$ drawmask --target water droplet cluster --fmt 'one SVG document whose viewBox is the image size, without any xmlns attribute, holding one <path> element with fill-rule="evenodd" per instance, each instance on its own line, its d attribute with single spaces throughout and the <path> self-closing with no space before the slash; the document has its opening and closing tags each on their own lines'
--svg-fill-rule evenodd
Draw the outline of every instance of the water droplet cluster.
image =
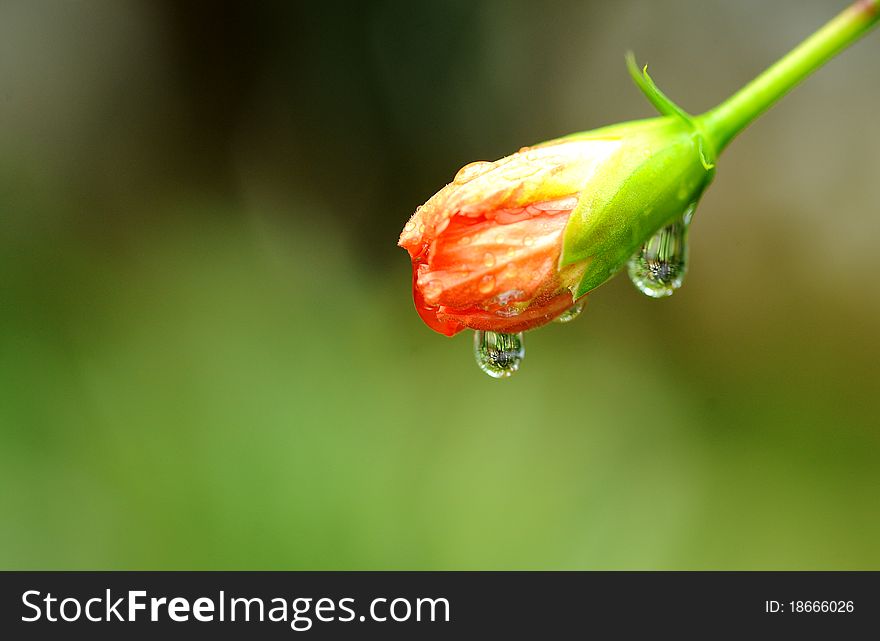
<svg viewBox="0 0 880 641">
<path fill-rule="evenodd" d="M 656 232 L 628 262 L 628 274 L 635 286 L 644 294 L 653 298 L 660 298 L 672 295 L 682 284 L 687 271 L 688 248 L 687 243 L 688 229 L 696 206 L 692 204 L 680 219 Z M 523 333 L 511 334 L 488 331 L 474 331 L 474 352 L 477 363 L 482 371 L 494 378 L 507 378 L 518 370 L 525 355 Z M 496 312 L 500 317 L 518 314 L 517 308 L 507 305 L 509 297 L 513 298 L 519 292 L 512 291 L 497 295 L 496 300 L 500 307 Z M 578 317 L 584 309 L 586 300 L 582 299 L 555 319 L 558 323 L 567 323 Z M 488 274 L 480 281 L 479 288 L 482 293 L 491 292 L 495 285 L 495 278 Z M 484 262 L 488 268 L 494 265 L 496 257 L 488 251 L 484 257 Z M 522 240 L 525 245 L 531 245 L 532 239 L 527 237 Z"/>
</svg>

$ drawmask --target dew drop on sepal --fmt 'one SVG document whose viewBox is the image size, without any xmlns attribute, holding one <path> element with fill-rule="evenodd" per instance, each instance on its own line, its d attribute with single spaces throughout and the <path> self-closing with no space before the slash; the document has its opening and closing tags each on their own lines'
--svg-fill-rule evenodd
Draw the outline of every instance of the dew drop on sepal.
<svg viewBox="0 0 880 641">
<path fill-rule="evenodd" d="M 691 206 L 681 219 L 661 229 L 652 236 L 628 262 L 628 274 L 634 285 L 644 294 L 654 299 L 672 295 L 683 283 L 687 270 L 688 249 L 687 244 L 688 228 L 695 208 Z"/>
<path fill-rule="evenodd" d="M 503 378 L 508 377 L 518 370 L 525 354 L 523 339 L 523 333 L 511 334 L 477 330 L 474 334 L 474 353 L 477 363 L 482 371 L 494 378 Z"/>
</svg>

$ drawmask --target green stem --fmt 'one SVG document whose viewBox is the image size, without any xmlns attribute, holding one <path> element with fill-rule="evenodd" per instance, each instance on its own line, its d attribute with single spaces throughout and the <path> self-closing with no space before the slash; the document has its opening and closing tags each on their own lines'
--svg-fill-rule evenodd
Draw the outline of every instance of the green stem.
<svg viewBox="0 0 880 641">
<path fill-rule="evenodd" d="M 742 130 L 802 80 L 864 34 L 880 20 L 880 0 L 858 0 L 756 78 L 718 106 L 697 118 L 702 130 L 712 143 L 717 154 Z"/>
</svg>

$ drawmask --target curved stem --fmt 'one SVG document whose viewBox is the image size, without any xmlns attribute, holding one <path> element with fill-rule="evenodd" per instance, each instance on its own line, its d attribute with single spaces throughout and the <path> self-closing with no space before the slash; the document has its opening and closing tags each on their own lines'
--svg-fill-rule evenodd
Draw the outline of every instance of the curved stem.
<svg viewBox="0 0 880 641">
<path fill-rule="evenodd" d="M 760 75 L 721 104 L 697 118 L 701 128 L 714 146 L 717 155 L 743 129 L 802 80 L 857 39 L 880 21 L 880 0 L 858 0 L 850 6 Z"/>
</svg>

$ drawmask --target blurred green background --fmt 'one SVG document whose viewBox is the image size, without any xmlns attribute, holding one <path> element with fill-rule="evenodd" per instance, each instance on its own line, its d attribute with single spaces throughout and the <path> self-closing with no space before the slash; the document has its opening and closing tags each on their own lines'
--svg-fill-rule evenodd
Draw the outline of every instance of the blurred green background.
<svg viewBox="0 0 880 641">
<path fill-rule="evenodd" d="M 509 1 L 261 3 L 6 0 L 0 8 L 0 568 L 255 569 L 879 569 L 880 535 L 880 300 L 876 286 L 880 128 L 879 33 L 873 33 L 794 91 L 730 147 L 691 227 L 691 270 L 685 287 L 669 300 L 645 299 L 622 275 L 596 292 L 578 321 L 527 334 L 527 360 L 512 380 L 490 380 L 474 364 L 468 334 L 446 339 L 426 329 L 411 306 L 409 257 L 395 243 L 410 213 L 471 160 L 497 158 L 532 142 L 652 113 L 625 73 L 623 53 L 632 48 L 666 92 L 691 112 L 712 107 L 842 8 L 841 1 Z"/>
</svg>

